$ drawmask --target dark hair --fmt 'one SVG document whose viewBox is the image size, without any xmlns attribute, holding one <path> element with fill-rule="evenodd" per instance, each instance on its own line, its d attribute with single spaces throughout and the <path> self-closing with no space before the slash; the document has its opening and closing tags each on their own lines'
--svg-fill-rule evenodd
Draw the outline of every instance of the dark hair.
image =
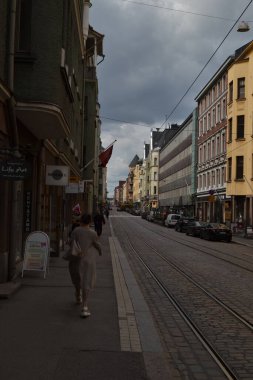
<svg viewBox="0 0 253 380">
<path fill-rule="evenodd" d="M 81 217 L 80 222 L 81 220 L 81 223 L 86 225 L 90 223 L 91 221 L 91 216 L 88 214 L 83 214 Z"/>
</svg>

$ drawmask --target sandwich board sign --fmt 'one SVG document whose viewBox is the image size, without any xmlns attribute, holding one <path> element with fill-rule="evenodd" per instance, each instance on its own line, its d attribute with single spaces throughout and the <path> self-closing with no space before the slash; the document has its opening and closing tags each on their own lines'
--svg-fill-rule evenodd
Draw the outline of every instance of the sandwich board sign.
<svg viewBox="0 0 253 380">
<path fill-rule="evenodd" d="M 27 238 L 25 243 L 24 262 L 23 260 L 22 278 L 24 271 L 37 271 L 44 272 L 44 279 L 46 275 L 50 250 L 50 241 L 49 236 L 45 233 L 41 231 L 35 231 L 30 233 Z"/>
</svg>

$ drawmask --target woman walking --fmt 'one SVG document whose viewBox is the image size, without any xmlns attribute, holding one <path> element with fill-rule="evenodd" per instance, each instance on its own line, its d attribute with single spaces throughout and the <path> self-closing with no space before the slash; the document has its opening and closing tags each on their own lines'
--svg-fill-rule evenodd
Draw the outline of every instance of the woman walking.
<svg viewBox="0 0 253 380">
<path fill-rule="evenodd" d="M 102 255 L 101 247 L 97 240 L 97 233 L 90 228 L 91 216 L 87 214 L 83 214 L 80 220 L 80 227 L 76 227 L 71 234 L 71 241 L 75 240 L 79 245 L 82 252 L 81 257 L 75 258 L 70 261 L 69 266 L 71 278 L 76 290 L 76 295 L 77 303 L 82 303 L 82 308 L 80 316 L 83 318 L 90 316 L 91 314 L 88 307 L 88 299 L 91 291 L 94 287 L 96 280 L 96 251 L 98 251 L 99 255 Z"/>
</svg>

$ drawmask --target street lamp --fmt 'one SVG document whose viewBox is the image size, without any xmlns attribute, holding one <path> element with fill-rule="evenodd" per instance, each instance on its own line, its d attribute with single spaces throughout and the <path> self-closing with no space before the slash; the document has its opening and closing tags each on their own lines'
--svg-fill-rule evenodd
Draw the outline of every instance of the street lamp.
<svg viewBox="0 0 253 380">
<path fill-rule="evenodd" d="M 247 22 L 243 21 L 241 21 L 238 26 L 237 31 L 240 32 L 246 32 L 250 30 L 249 24 Z"/>
</svg>

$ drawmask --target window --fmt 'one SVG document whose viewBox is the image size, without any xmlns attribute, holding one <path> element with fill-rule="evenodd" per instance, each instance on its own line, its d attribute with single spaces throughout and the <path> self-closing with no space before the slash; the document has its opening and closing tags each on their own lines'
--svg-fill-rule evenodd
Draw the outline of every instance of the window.
<svg viewBox="0 0 253 380">
<path fill-rule="evenodd" d="M 220 169 L 217 169 L 216 172 L 216 183 L 217 187 L 220 186 Z"/>
<path fill-rule="evenodd" d="M 210 174 L 208 171 L 207 176 L 207 187 L 211 186 L 210 185 Z"/>
<path fill-rule="evenodd" d="M 227 180 L 230 181 L 232 180 L 232 158 L 230 158 L 232 157 L 228 158 L 228 176 Z"/>
<path fill-rule="evenodd" d="M 238 115 L 237 118 L 237 139 L 245 138 L 244 137 L 244 115 Z"/>
<path fill-rule="evenodd" d="M 19 0 L 17 3 L 16 29 L 16 51 L 21 52 L 29 52 L 31 47 L 31 0 Z"/>
<path fill-rule="evenodd" d="M 223 91 L 227 90 L 226 89 L 226 75 L 224 75 L 222 79 L 223 85 Z"/>
<path fill-rule="evenodd" d="M 207 122 L 207 129 L 208 131 L 211 127 L 211 115 L 212 114 L 208 113 Z"/>
<path fill-rule="evenodd" d="M 207 161 L 206 160 L 206 145 L 203 145 L 203 162 Z"/>
<path fill-rule="evenodd" d="M 221 93 L 221 81 L 219 81 L 217 87 L 217 89 L 218 97 Z"/>
<path fill-rule="evenodd" d="M 222 167 L 221 172 L 221 186 L 223 186 L 225 181 L 225 167 Z"/>
<path fill-rule="evenodd" d="M 214 169 L 211 173 L 212 178 L 211 179 L 212 183 L 211 184 L 214 188 L 215 186 L 215 172 Z"/>
<path fill-rule="evenodd" d="M 213 108 L 212 113 L 212 126 L 214 126 L 216 122 L 215 120 L 216 116 L 215 108 Z"/>
<path fill-rule="evenodd" d="M 154 186 L 154 195 L 158 194 L 157 193 L 157 188 L 158 187 Z"/>
<path fill-rule="evenodd" d="M 211 156 L 210 145 L 210 141 L 208 141 L 207 146 L 207 159 L 210 160 Z"/>
<path fill-rule="evenodd" d="M 217 123 L 219 123 L 221 119 L 221 115 L 220 102 L 217 106 Z"/>
<path fill-rule="evenodd" d="M 215 87 L 213 87 L 212 90 L 212 102 L 214 102 L 215 98 Z"/>
<path fill-rule="evenodd" d="M 201 165 L 202 161 L 202 149 L 200 146 L 199 151 L 199 159 L 198 160 Z"/>
<path fill-rule="evenodd" d="M 221 151 L 220 142 L 220 136 L 218 135 L 216 139 L 216 155 L 220 155 Z"/>
<path fill-rule="evenodd" d="M 157 166 L 157 157 L 155 157 L 154 160 L 154 166 Z"/>
<path fill-rule="evenodd" d="M 199 135 L 200 137 L 203 133 L 203 122 L 204 121 L 200 120 L 199 125 Z"/>
<path fill-rule="evenodd" d="M 203 188 L 202 187 L 202 175 L 200 175 L 198 179 L 199 179 L 199 189 Z"/>
<path fill-rule="evenodd" d="M 237 156 L 236 159 L 236 179 L 239 180 L 243 179 L 243 171 L 244 157 L 242 156 Z"/>
<path fill-rule="evenodd" d="M 244 99 L 245 97 L 245 78 L 238 78 L 237 86 L 238 84 L 237 91 L 237 98 L 240 99 Z"/>
<path fill-rule="evenodd" d="M 225 119 L 226 117 L 226 99 L 223 99 L 222 104 L 222 119 Z"/>
<path fill-rule="evenodd" d="M 203 178 L 203 188 L 206 188 L 206 176 L 204 173 Z"/>
<path fill-rule="evenodd" d="M 157 172 L 154 172 L 154 179 L 156 182 L 157 178 Z"/>
<path fill-rule="evenodd" d="M 213 159 L 215 156 L 215 141 L 213 138 L 212 143 L 212 150 L 211 155 Z"/>
<path fill-rule="evenodd" d="M 232 102 L 233 100 L 233 82 L 232 80 L 229 84 L 229 102 Z"/>
<path fill-rule="evenodd" d="M 228 122 L 228 143 L 231 143 L 232 141 L 232 118 L 230 118 Z"/>
<path fill-rule="evenodd" d="M 207 130 L 206 125 L 206 117 L 204 117 L 203 120 L 203 133 L 206 133 Z"/>
<path fill-rule="evenodd" d="M 226 142 L 225 133 L 222 133 L 222 153 L 225 153 L 226 151 Z"/>
</svg>

